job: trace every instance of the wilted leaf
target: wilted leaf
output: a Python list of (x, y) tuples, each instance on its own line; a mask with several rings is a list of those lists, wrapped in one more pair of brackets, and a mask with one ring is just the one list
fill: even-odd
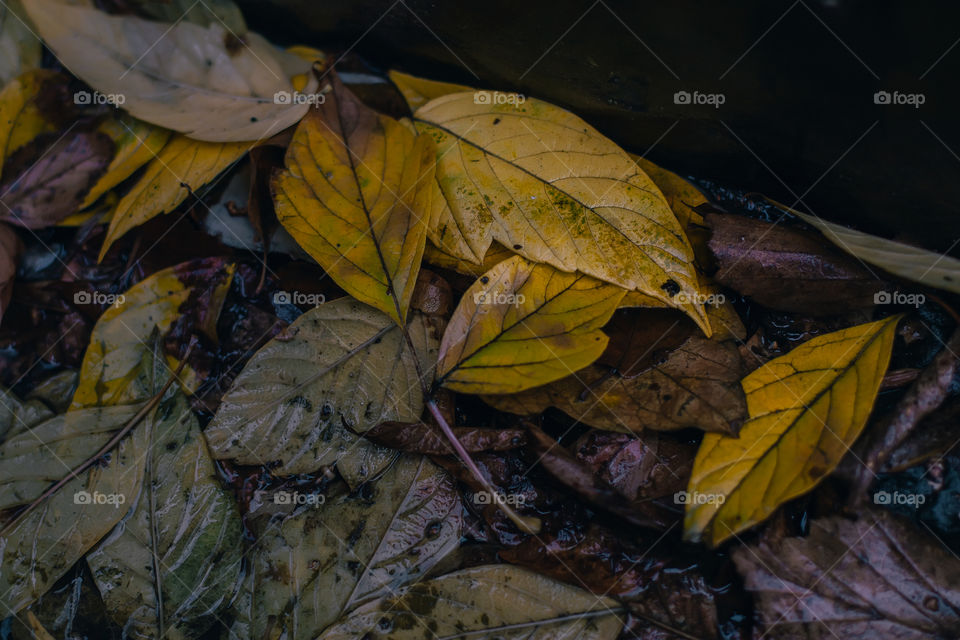
[[(578, 271), (654, 297), (687, 313), (710, 335), (702, 307), (697, 303), (698, 283), (692, 263), (694, 255), (681, 227), (659, 189), (625, 152), (577, 117), (553, 105), (511, 94), (495, 94), (508, 100), (493, 100), (490, 92), (465, 92), (439, 97), (416, 111), (417, 128), (437, 141), (437, 178), (449, 208), (432, 219), (430, 238), (439, 248), (458, 257), (478, 263), (494, 239), (530, 260), (545, 262), (563, 271)], [(465, 241), (472, 255), (457, 247)]]
[(371, 638), (388, 637), (394, 640), (411, 640), (423, 638), (468, 638), (516, 640), (559, 640), (567, 638), (582, 640), (614, 640), (623, 626), (623, 615), (616, 602), (608, 597), (599, 597), (521, 568), (505, 565), (485, 565), (462, 570), (415, 584), (390, 597), (358, 608), (324, 632), (317, 640), (352, 640), (366, 636)]
[(25, 23), (27, 17), (20, 0), (7, 0), (0, 8), (0, 85), (5, 85), (23, 72), (27, 71), (40, 66), (42, 49), (40, 41), (33, 33), (29, 25)]
[(937, 540), (909, 523), (885, 512), (868, 512), (858, 522), (836, 517), (812, 521), (808, 537), (767, 541), (735, 550), (733, 556), (749, 590), (755, 594), (758, 612), (758, 635), (795, 640), (834, 637), (855, 640), (894, 638), (900, 640), (954, 637), (960, 625), (960, 588), (956, 579), (960, 572), (960, 560)]
[(485, 396), (485, 401), (496, 409), (522, 415), (538, 414), (550, 406), (557, 407), (575, 419), (598, 428), (637, 434), (643, 429), (672, 430), (690, 427), (725, 433), (735, 433), (746, 416), (746, 404), (739, 382), (746, 370), (736, 345), (729, 342), (720, 342), (693, 335), (680, 347), (671, 352), (663, 362), (630, 379), (621, 378), (604, 367), (594, 365), (551, 384), (521, 393), (501, 396)]
[(104, 120), (98, 130), (107, 135), (113, 140), (116, 151), (106, 171), (87, 193), (81, 208), (89, 207), (105, 193), (130, 177), (133, 173), (160, 153), (170, 136), (169, 131), (126, 116)]
[[(214, 617), (232, 598), (241, 570), (241, 523), (232, 496), (218, 486), (214, 469), (196, 419), (183, 394), (178, 392), (158, 408), (151, 430), (150, 443), (141, 455), (148, 458), (143, 485), (135, 502), (136, 507), (119, 528), (88, 555), (87, 560), (108, 611), (129, 638), (195, 637), (216, 621)], [(156, 611), (162, 603), (162, 627)]]
[(297, 241), (344, 290), (357, 299), (386, 313), (403, 326), (424, 250), (435, 167), (435, 151), (429, 138), (416, 136), (402, 124), (365, 106), (331, 74), (331, 91), (322, 105), (310, 110), (298, 127), (287, 151), (285, 172), (279, 173), (273, 185), (277, 218)]
[(96, 132), (75, 132), (51, 141), (47, 135), (40, 136), (20, 149), (7, 160), (4, 178), (0, 186), (0, 218), (21, 226), (33, 229), (51, 226), (78, 211), (86, 193), (107, 168), (114, 153), (114, 144), (106, 135)]
[(222, 143), (200, 142), (177, 134), (171, 138), (147, 167), (144, 173), (117, 205), (99, 256), (102, 260), (110, 246), (127, 232), (162, 213), (170, 212), (196, 190), (210, 182), (239, 159), (250, 148), (248, 143)]
[[(66, 86), (67, 78), (62, 74), (48, 70), (38, 69), (25, 73), (5, 85), (0, 93), (0, 169), (13, 152), (32, 140), (39, 134), (52, 132), (57, 129), (52, 122), (48, 110), (47, 103), (55, 98), (58, 87)], [(56, 96), (63, 100), (65, 96)]]
[(835, 467), (865, 426), (890, 358), (898, 315), (886, 319), (819, 336), (757, 369), (742, 380), (749, 416), (737, 438), (707, 433), (699, 448), (688, 490), (695, 497), (687, 505), (684, 537), (714, 545), (768, 517), (779, 505), (812, 489)]
[(363, 602), (392, 593), (402, 585), (418, 579), (458, 545), (461, 532), (461, 506), (453, 479), (423, 456), (402, 455), (383, 476), (357, 493), (329, 498), (321, 507), (307, 505), (261, 536), (254, 559), (253, 637), (262, 638), (269, 629), (271, 636), (299, 640), (314, 639), (328, 625)]
[(610, 339), (609, 343), (597, 363), (610, 367), (624, 378), (632, 378), (664, 361), (670, 353), (689, 339), (697, 329), (689, 319), (673, 310), (661, 309), (645, 309), (641, 311), (623, 309), (617, 311), (603, 329)]
[(412, 318), (409, 329), (418, 354), (411, 354), (400, 329), (383, 313), (345, 297), (308, 311), (251, 357), (231, 387), (205, 434), (215, 458), (232, 458), (245, 465), (280, 461), (274, 473), (281, 475), (309, 472), (338, 462), (346, 451), (373, 447), (351, 432), (361, 433), (386, 420), (416, 421), (423, 411), (423, 395), (414, 360), (417, 356), (427, 370), (436, 350), (436, 341), (419, 315)]
[[(383, 422), (364, 433), (365, 438), (383, 446), (407, 452), (429, 455), (454, 455), (455, 451), (437, 427), (424, 423)], [(523, 429), (515, 429), (453, 427), (452, 430), (466, 451), (471, 452), (510, 450), (526, 445), (526, 435)]]
[(599, 357), (608, 341), (600, 329), (611, 316), (625, 292), (620, 288), (581, 274), (558, 271), (548, 265), (531, 263), (518, 255), (501, 263), (479, 279), (463, 296), (448, 325), (441, 344), (437, 376), (439, 382), (454, 391), (472, 393), (512, 393), (557, 380), (588, 365)]
[(949, 256), (936, 253), (848, 228), (774, 203), (822, 232), (826, 238), (848, 253), (861, 260), (881, 268), (895, 275), (932, 287), (960, 293), (960, 260)]
[(414, 76), (391, 69), (388, 73), (389, 78), (401, 93), (411, 112), (415, 112), (420, 107), (434, 99), (448, 94), (469, 91), (473, 91), (473, 88), (463, 85), (435, 81)]
[[(24, 0), (25, 7), (44, 42), (80, 78), (104, 95), (122, 97), (122, 107), (138, 118), (201, 140), (220, 142), (251, 140), (267, 137), (296, 123), (308, 109), (306, 102), (289, 99), (295, 90), (289, 77), (309, 72), (310, 63), (275, 48), (256, 33), (248, 32), (238, 38), (215, 19), (206, 27), (182, 20), (170, 25), (127, 15), (110, 15), (90, 7), (72, 5), (59, 0)], [(312, 76), (302, 91), (313, 94), (319, 82)], [(282, 91), (288, 99), (274, 99)]]
[(874, 276), (857, 260), (837, 250), (814, 233), (741, 216), (712, 214), (706, 215), (705, 222), (713, 231), (708, 245), (718, 265), (714, 277), (718, 282), (769, 308), (792, 312), (816, 314), (835, 314), (874, 306), (874, 294), (885, 289), (885, 282)]
[[(139, 401), (151, 396), (152, 392), (138, 380), (139, 364), (147, 351), (148, 338), (156, 330), (164, 337), (177, 329), (183, 333), (201, 332), (207, 324), (215, 323), (234, 272), (234, 266), (219, 258), (191, 261), (159, 271), (129, 289), (104, 312), (94, 328), (81, 367), (78, 388), (73, 397), (72, 408), (110, 405)], [(191, 377), (188, 367), (180, 378), (187, 388), (193, 388), (197, 381)]]
[(0, 224), (0, 320), (8, 308), (12, 294), (18, 259), (23, 247), (21, 242), (12, 228), (4, 224)]

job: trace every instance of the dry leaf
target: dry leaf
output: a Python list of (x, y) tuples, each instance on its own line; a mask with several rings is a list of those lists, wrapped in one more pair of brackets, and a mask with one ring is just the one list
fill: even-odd
[(819, 336), (758, 368), (742, 380), (749, 416), (737, 438), (716, 434), (706, 434), (698, 452), (688, 491), (691, 497), (686, 509), (685, 538), (715, 545), (768, 517), (780, 505), (811, 490), (839, 464), (840, 460), (864, 428), (888, 365), (899, 315)]
[(470, 393), (512, 393), (557, 380), (588, 365), (600, 356), (607, 344), (607, 338), (600, 329), (612, 315), (624, 293), (623, 289), (580, 274), (562, 272), (544, 264), (534, 264), (517, 255), (498, 265), (481, 278), (464, 294), (449, 323), (441, 344), (436, 378), (444, 386), (454, 391)]
[(342, 288), (357, 299), (384, 312), (400, 324), (404, 324), (424, 249), (435, 167), (433, 143), (426, 137), (417, 137), (396, 120), (367, 108), (331, 74), (332, 90), (323, 104), (310, 111), (298, 127), (286, 154), (286, 171), (278, 174), (273, 184), (278, 219), (296, 240)]

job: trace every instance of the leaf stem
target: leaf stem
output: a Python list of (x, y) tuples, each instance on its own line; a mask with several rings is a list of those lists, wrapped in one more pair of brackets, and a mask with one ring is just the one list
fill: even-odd
[[(495, 496), (499, 493), (487, 479), (476, 465), (473, 459), (453, 432), (433, 398), (428, 398), (426, 403), (429, 411), (461, 460), (475, 478), (491, 496)], [(534, 535), (540, 532), (541, 526), (540, 518), (522, 516), (501, 500), (496, 500), (497, 507), (523, 532)]]

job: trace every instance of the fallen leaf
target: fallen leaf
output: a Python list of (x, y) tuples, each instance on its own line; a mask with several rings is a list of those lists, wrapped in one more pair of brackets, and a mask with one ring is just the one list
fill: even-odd
[(243, 36), (247, 30), (246, 24), (240, 9), (232, 0), (204, 0), (201, 4), (190, 0), (126, 0), (147, 17), (163, 22), (174, 23), (183, 20), (202, 26), (208, 26), (215, 23), (220, 23), (230, 32), (238, 38)]
[(426, 315), (442, 318), (449, 318), (453, 305), (453, 294), (449, 283), (438, 274), (430, 270), (420, 268), (411, 300), (411, 307)]
[(695, 227), (703, 225), (704, 218), (697, 209), (709, 204), (707, 198), (694, 186), (688, 181), (673, 172), (662, 168), (641, 156), (630, 154), (632, 158), (638, 165), (660, 189), (677, 218), (678, 221), (690, 238)]
[[(432, 219), (430, 239), (443, 251), (477, 263), (494, 240), (529, 259), (549, 264), (561, 270), (579, 272), (652, 296), (690, 315), (710, 335), (702, 307), (697, 302), (698, 284), (693, 265), (693, 253), (683, 231), (660, 190), (625, 152), (577, 117), (551, 104), (513, 94), (466, 92), (439, 97), (417, 110), (414, 117), (418, 130), (437, 141), (437, 179), (450, 209)], [(458, 246), (464, 242), (471, 250), (468, 256)]]
[(78, 211), (86, 193), (106, 170), (114, 153), (114, 144), (105, 134), (94, 132), (74, 132), (64, 136), (58, 136), (52, 143), (47, 135), (38, 136), (7, 159), (4, 178), (0, 186), (0, 219), (31, 229), (49, 227)]
[(600, 329), (612, 315), (624, 293), (623, 289), (580, 274), (562, 272), (544, 264), (536, 264), (516, 256), (501, 263), (479, 279), (463, 296), (450, 321), (441, 343), (437, 376), (438, 382), (453, 391), (471, 393), (512, 393), (559, 379), (588, 365), (599, 357), (608, 341)]
[(780, 505), (811, 490), (837, 466), (866, 423), (889, 362), (899, 316), (893, 317), (819, 336), (756, 369), (742, 380), (749, 416), (736, 438), (718, 434), (706, 434), (698, 452), (689, 486), (684, 529), (687, 540), (703, 540), (714, 547), (731, 536), (766, 519)]
[(393, 593), (406, 583), (421, 579), (436, 563), (458, 546), (462, 527), (461, 504), (452, 477), (423, 457), (403, 455), (377, 480), (365, 486), (363, 491), (326, 499), (321, 506), (305, 506), (259, 537), (252, 565), (254, 576), (252, 637), (286, 637), (292, 640), (311, 640), (342, 615), (365, 602)]
[(280, 223), (346, 292), (387, 314), (403, 326), (424, 250), (435, 168), (435, 151), (429, 138), (416, 136), (398, 121), (367, 108), (331, 73), (331, 89), (322, 105), (310, 110), (297, 128), (286, 154), (286, 171), (278, 174), (273, 183), (276, 211)]
[(853, 640), (871, 640), (875, 638), (920, 639), (953, 637), (960, 626), (960, 593), (956, 577), (960, 572), (960, 560), (938, 541), (911, 524), (888, 513), (872, 510), (855, 522), (840, 517), (812, 520), (808, 537), (767, 540), (736, 549), (733, 557), (749, 591), (754, 593), (758, 617), (755, 635), (796, 640), (831, 637)]
[(355, 435), (389, 420), (410, 422), (418, 420), (423, 410), (423, 394), (414, 359), (428, 364), (436, 350), (436, 341), (418, 315), (413, 316), (409, 329), (418, 354), (411, 354), (400, 329), (383, 313), (346, 297), (309, 310), (252, 356), (231, 387), (205, 434), (215, 458), (256, 465), (279, 461), (273, 472), (279, 476), (308, 472), (337, 463), (348, 450), (378, 449)]
[[(43, 41), (76, 76), (141, 120), (180, 132), (195, 139), (213, 142), (232, 142), (265, 138), (298, 122), (308, 108), (307, 100), (295, 100), (291, 76), (308, 72), (311, 63), (277, 49), (252, 31), (238, 37), (217, 20), (205, 27), (183, 20), (170, 25), (127, 15), (110, 15), (91, 7), (71, 5), (60, 0), (24, 0), (25, 7)], [(305, 95), (315, 92), (319, 82), (313, 76), (302, 90)]]
[(0, 319), (2, 319), (10, 304), (16, 273), (18, 259), (23, 249), (22, 243), (12, 228), (4, 224), (0, 224)]
[[(455, 455), (454, 449), (437, 427), (421, 422), (414, 423), (392, 422), (388, 421), (379, 424), (364, 433), (365, 438), (379, 445), (407, 452), (429, 455)], [(453, 433), (468, 452), (501, 451), (518, 448), (526, 444), (526, 432), (522, 429), (452, 427)]]
[(716, 261), (717, 270), (713, 277), (720, 283), (768, 308), (797, 313), (831, 315), (874, 306), (876, 293), (887, 288), (888, 284), (876, 277), (857, 260), (839, 251), (814, 233), (741, 216), (709, 213), (704, 222), (713, 231), (708, 245)]
[(99, 257), (101, 261), (113, 243), (127, 232), (160, 214), (172, 211), (192, 193), (211, 181), (242, 157), (251, 145), (244, 143), (221, 143), (201, 142), (176, 134), (163, 147), (158, 154), (147, 166), (143, 174), (116, 206)]
[(535, 415), (552, 406), (560, 409), (576, 420), (598, 428), (629, 433), (638, 433), (644, 429), (673, 430), (691, 427), (723, 433), (736, 433), (746, 416), (746, 402), (739, 382), (745, 372), (743, 361), (736, 346), (729, 342), (720, 342), (693, 335), (684, 344), (667, 355), (666, 360), (630, 379), (621, 378), (604, 367), (593, 365), (551, 384), (517, 394), (496, 396), (484, 395), (484, 401), (499, 410), (522, 415)]
[(67, 79), (65, 75), (49, 70), (37, 69), (25, 73), (5, 85), (0, 93), (0, 170), (5, 161), (12, 153), (42, 133), (53, 133), (57, 128), (49, 112), (48, 103), (57, 98), (64, 99)]
[(25, 22), (27, 18), (20, 0), (7, 0), (0, 9), (0, 85), (4, 85), (13, 80), (22, 73), (40, 66), (41, 61), (42, 47), (40, 41), (34, 34), (31, 27)]
[(625, 309), (617, 311), (603, 329), (610, 338), (606, 349), (596, 363), (610, 367), (623, 378), (633, 378), (661, 362), (674, 350), (686, 342), (696, 329), (695, 325), (686, 317), (673, 310), (663, 309), (648, 309), (640, 310)]
[(428, 240), (425, 247), (424, 260), (428, 263), (437, 267), (451, 270), (461, 274), (477, 277), (481, 276), (501, 262), (511, 257), (515, 254), (496, 242), (492, 242), (480, 265), (449, 254), (434, 245)]
[(149, 161), (153, 160), (165, 145), (170, 136), (169, 131), (126, 116), (106, 119), (97, 129), (110, 137), (114, 144), (116, 151), (106, 171), (88, 191), (80, 208), (86, 208), (95, 203), (101, 196), (121, 183)]
[(613, 598), (594, 595), (527, 570), (507, 565), (485, 565), (462, 570), (415, 584), (399, 591), (393, 596), (359, 607), (322, 633), (317, 640), (352, 640), (363, 637), (375, 638), (386, 632), (392, 640), (413, 640), (425, 637), (448, 638), (523, 638), (531, 640), (558, 640), (563, 637), (581, 640), (614, 640), (623, 626), (623, 614)]
[(148, 458), (140, 495), (130, 502), (136, 506), (120, 528), (94, 548), (86, 558), (108, 612), (130, 637), (197, 637), (217, 621), (216, 616), (232, 599), (241, 570), (242, 548), (242, 524), (232, 497), (218, 485), (214, 468), (196, 418), (182, 393), (178, 393), (157, 408), (147, 446), (141, 455)]
[(420, 107), (436, 98), (449, 94), (475, 90), (473, 88), (463, 85), (440, 82), (418, 77), (394, 70), (387, 72), (390, 80), (402, 94), (412, 114)]

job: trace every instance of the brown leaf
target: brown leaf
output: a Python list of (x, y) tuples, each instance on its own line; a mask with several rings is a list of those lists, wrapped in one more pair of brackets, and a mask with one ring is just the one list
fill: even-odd
[(0, 318), (1, 320), (10, 303), (17, 266), (17, 260), (23, 248), (21, 241), (12, 228), (4, 224), (0, 224)]
[(449, 317), (453, 307), (453, 294), (449, 283), (438, 274), (430, 270), (421, 268), (418, 274), (411, 301), (411, 306), (429, 316)]
[(606, 349), (596, 363), (612, 367), (623, 378), (633, 378), (660, 362), (672, 351), (684, 343), (697, 329), (693, 322), (683, 315), (673, 310), (665, 309), (621, 309), (616, 312), (603, 330), (610, 338)]
[(839, 313), (874, 306), (874, 294), (886, 290), (886, 283), (878, 279), (856, 259), (835, 248), (817, 234), (742, 216), (708, 213), (705, 217), (706, 224), (713, 230), (709, 245), (719, 267), (713, 277), (717, 282), (751, 298), (759, 304), (778, 310), (818, 315)]
[(97, 132), (79, 132), (72, 135), (57, 138), (50, 145), (50, 136), (42, 136), (18, 150), (8, 161), (4, 173), (7, 178), (0, 185), (0, 201), (4, 205), (0, 210), (0, 218), (21, 226), (34, 229), (53, 225), (69, 215), (77, 212), (85, 194), (107, 167), (114, 152), (114, 144), (107, 135)]
[(882, 638), (905, 640), (955, 637), (960, 625), (960, 560), (935, 539), (909, 523), (885, 512), (870, 512), (856, 522), (837, 517), (813, 521), (808, 537), (767, 540), (734, 551), (733, 557), (749, 591), (755, 595), (759, 630), (764, 636), (782, 639), (818, 639), (834, 637), (850, 640), (871, 640)]
[[(454, 451), (442, 433), (434, 426), (424, 423), (408, 423), (390, 421), (383, 422), (364, 433), (364, 437), (379, 445), (407, 452), (431, 455), (453, 455)], [(484, 451), (504, 451), (517, 448), (526, 444), (526, 433), (521, 429), (507, 429), (454, 427), (453, 432), (467, 451), (472, 453)]]

